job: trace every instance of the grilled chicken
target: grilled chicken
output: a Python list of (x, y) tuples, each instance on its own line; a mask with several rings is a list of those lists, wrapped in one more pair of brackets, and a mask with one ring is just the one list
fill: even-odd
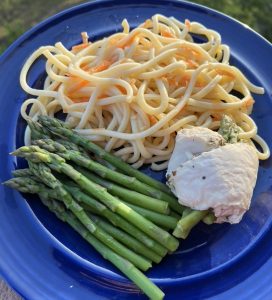
[(189, 129), (185, 129), (179, 132), (177, 136), (175, 148), (169, 163), (167, 174), (167, 178), (168, 184), (180, 203), (193, 209), (200, 210), (212, 209), (214, 213), (217, 223), (227, 222), (232, 223), (239, 223), (243, 215), (249, 208), (254, 187), (255, 187), (258, 169), (258, 158), (255, 149), (249, 144), (240, 142), (233, 144), (226, 144), (224, 138), (218, 133), (208, 129), (199, 127)]

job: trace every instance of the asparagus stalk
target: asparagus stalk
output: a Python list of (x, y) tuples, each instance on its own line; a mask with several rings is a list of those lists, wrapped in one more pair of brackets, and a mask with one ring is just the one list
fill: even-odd
[(168, 230), (169, 229), (175, 229), (176, 225), (177, 225), (178, 219), (168, 215), (165, 215), (152, 211), (146, 209), (126, 202), (122, 200), (122, 202), (146, 218), (151, 221), (155, 224), (164, 228)]
[(155, 188), (171, 195), (172, 194), (168, 187), (160, 182), (154, 179), (135, 169), (123, 161), (119, 158), (107, 152), (102, 148), (83, 137), (79, 135), (67, 127), (64, 123), (59, 120), (52, 118), (44, 116), (39, 116), (39, 122), (45, 127), (51, 131), (55, 136), (65, 137), (74, 143), (81, 146), (85, 149), (91, 152), (112, 164), (113, 165), (126, 174), (130, 176), (134, 177), (143, 182)]
[(31, 131), (31, 140), (44, 139), (50, 138), (51, 135), (49, 130), (48, 130), (40, 124), (39, 123), (34, 121), (29, 118), (27, 121), (29, 127)]
[(96, 238), (86, 230), (86, 229), (74, 216), (74, 215), (64, 209), (58, 204), (60, 203), (53, 202), (45, 198), (42, 198), (42, 202), (61, 220), (68, 223), (71, 227), (83, 237), (89, 244), (93, 246), (95, 250), (101, 254), (103, 258), (109, 261), (117, 268), (122, 272), (138, 286), (150, 299), (157, 300), (163, 299), (164, 293), (155, 285), (141, 272), (132, 264), (130, 262), (114, 252), (108, 247), (102, 243)]
[[(114, 238), (125, 245), (129, 248), (153, 261), (154, 261), (154, 257), (150, 255), (153, 254), (152, 252), (147, 249), (148, 254), (151, 254), (146, 256), (146, 247), (145, 247), (137, 240), (132, 236), (121, 230), (116, 227), (113, 226), (108, 222), (102, 219), (102, 218), (92, 214), (91, 219), (101, 228), (105, 231), (107, 232)], [(155, 262), (158, 263), (160, 262), (162, 258), (157, 255), (156, 256)]]
[(133, 210), (125, 204), (120, 202), (119, 199), (109, 194), (105, 188), (92, 182), (65, 162), (65, 160), (58, 155), (46, 151), (36, 146), (24, 146), (14, 151), (13, 155), (24, 157), (35, 162), (45, 162), (52, 169), (69, 177), (79, 185), (85, 191), (98, 199), (112, 210), (123, 217), (128, 220), (137, 227), (169, 250), (170, 251), (174, 251), (178, 248), (179, 244), (178, 240), (176, 239), (166, 231), (151, 222), (138, 213)]
[[(109, 220), (112, 224), (119, 227), (134, 237), (134, 242), (129, 241), (130, 246), (131, 244), (131, 249), (135, 249), (136, 252), (146, 257), (152, 261), (159, 263), (164, 255), (168, 252), (166, 249), (156, 242), (152, 240), (142, 232), (119, 216), (114, 214), (105, 206), (96, 200), (83, 193), (79, 188), (72, 186), (69, 181), (69, 185), (64, 185), (64, 187), (68, 192), (72, 194), (74, 198), (80, 202), (81, 206), (85, 208), (81, 203), (85, 203), (88, 205), (86, 209), (91, 211), (104, 217)], [(47, 188), (44, 184), (40, 184), (39, 179), (28, 169), (23, 169), (19, 170), (15, 170), (13, 173), (17, 176), (4, 184), (26, 193), (34, 193), (39, 194), (40, 198), (43, 197), (48, 198), (59, 199), (59, 196), (55, 190)], [(153, 248), (155, 251), (150, 250)], [(156, 250), (158, 254), (155, 252)]]
[[(145, 271), (151, 267), (151, 263), (146, 259), (130, 250), (113, 238), (106, 232), (97, 226), (89, 217), (84, 211), (81, 206), (74, 201), (71, 196), (67, 197), (68, 193), (62, 188), (65, 192), (60, 193), (60, 189), (57, 185), (57, 183), (52, 184), (51, 188), (54, 186), (55, 190), (52, 191), (41, 184), (37, 185), (35, 181), (28, 179), (26, 182), (24, 177), (17, 177), (4, 183), (8, 186), (14, 188), (22, 192), (29, 193), (38, 193), (41, 197), (46, 198), (53, 197), (63, 202), (67, 208), (71, 210), (86, 228), (97, 238), (102, 242), (110, 247), (114, 251), (118, 254), (127, 259), (141, 269)], [(38, 172), (46, 178), (52, 177), (48, 174), (44, 174), (48, 171), (40, 165), (37, 170), (34, 171), (37, 177)], [(74, 202), (73, 204), (69, 203), (67, 206), (67, 201)], [(66, 199), (70, 197), (70, 199), (66, 201)], [(76, 211), (74, 207), (78, 208)], [(38, 187), (33, 188), (35, 185)], [(49, 180), (53, 181), (53, 178)], [(47, 178), (45, 181), (47, 184)], [(78, 212), (80, 209), (80, 214)]]
[(29, 177), (34, 176), (30, 169), (28, 168), (24, 168), (26, 169), (17, 169), (12, 171), (12, 175), (15, 177), (27, 177), (25, 178)]
[(182, 215), (179, 214), (172, 210), (171, 209), (169, 215), (173, 217), (178, 219), (179, 220), (180, 219)]
[(186, 207), (183, 212), (182, 217), (183, 218), (190, 214), (193, 210), (191, 208), (187, 207)]
[(105, 206), (90, 196), (82, 192), (79, 188), (75, 187), (70, 184), (66, 184), (65, 187), (73, 196), (77, 201), (81, 203), (85, 210), (88, 210), (94, 213), (102, 216), (109, 220), (112, 224), (122, 229), (137, 239), (137, 240), (147, 247), (142, 254), (156, 262), (160, 261), (162, 256), (165, 256), (167, 252), (167, 249), (151, 238), (143, 232), (120, 216), (114, 213)]
[(117, 253), (126, 258), (137, 266), (141, 269), (145, 271), (151, 267), (150, 262), (128, 249), (114, 239), (94, 224), (92, 221), (84, 211), (82, 207), (76, 203), (70, 195), (63, 187), (59, 180), (56, 179), (49, 168), (45, 165), (41, 163), (36, 164), (29, 162), (30, 169), (38, 178), (42, 179), (45, 184), (54, 189), (59, 196), (57, 199), (63, 201), (67, 208), (71, 210), (77, 217), (86, 227), (86, 228), (100, 240), (105, 243)]
[(229, 143), (237, 143), (239, 140), (239, 133), (241, 132), (241, 128), (232, 120), (232, 118), (226, 115), (225, 114), (220, 123), (220, 127), (218, 131), (218, 133), (222, 135), (228, 144)]
[(205, 224), (209, 225), (213, 224), (216, 218), (214, 214), (211, 212), (209, 212), (202, 220)]
[(103, 160), (101, 157), (97, 156), (94, 157), (94, 158), (97, 162), (106, 167), (112, 170), (117, 171), (118, 171), (116, 167), (111, 164), (107, 161)]
[(52, 140), (46, 139), (48, 140), (38, 140), (34, 143), (41, 148), (51, 152), (56, 153), (67, 160), (71, 160), (79, 166), (87, 168), (101, 177), (117, 183), (128, 188), (145, 195), (153, 197), (165, 201), (169, 203), (170, 207), (177, 211), (177, 212), (182, 213), (183, 207), (178, 203), (176, 198), (158, 190), (141, 182), (134, 177), (131, 177), (110, 169), (92, 160), (82, 156), (78, 151), (67, 151), (65, 147), (56, 142)]
[(73, 165), (74, 168), (85, 176), (92, 181), (104, 187), (112, 194), (119, 197), (125, 201), (147, 209), (153, 211), (163, 214), (169, 213), (168, 203), (139, 193), (120, 186), (95, 175), (89, 171), (84, 168)]
[(193, 227), (197, 224), (208, 214), (208, 210), (203, 210), (205, 211), (193, 211), (184, 217), (181, 218), (177, 224), (177, 225), (173, 233), (173, 235), (179, 238), (186, 239), (190, 232)]

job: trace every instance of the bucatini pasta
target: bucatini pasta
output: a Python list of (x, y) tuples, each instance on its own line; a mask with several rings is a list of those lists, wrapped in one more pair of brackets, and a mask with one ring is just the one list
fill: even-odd
[[(79, 133), (97, 143), (137, 168), (148, 163), (155, 170), (161, 170), (166, 168), (174, 147), (176, 132), (183, 128), (200, 125), (217, 131), (223, 114), (228, 114), (243, 129), (239, 137), (259, 144), (262, 151), (256, 149), (259, 159), (269, 158), (269, 149), (263, 139), (257, 135), (257, 127), (250, 115), (254, 102), (251, 93), (263, 94), (264, 90), (248, 81), (239, 69), (229, 64), (230, 52), (229, 47), (221, 43), (221, 37), (216, 31), (208, 29), (201, 24), (187, 20), (183, 23), (172, 17), (167, 17), (157, 14), (132, 30), (126, 20), (122, 21), (123, 31), (94, 42), (89, 42), (87, 32), (82, 33), (82, 44), (74, 46), (70, 51), (60, 41), (53, 46), (42, 46), (29, 57), (21, 71), (20, 82), (23, 90), (36, 97), (28, 99), (22, 104), (21, 111), (23, 118), (37, 119), (39, 114), (53, 116), (60, 111), (66, 114), (66, 122)], [(46, 58), (45, 68), (47, 75), (42, 89), (35, 89), (29, 86), (26, 79), (31, 66), (41, 56)], [(29, 130), (26, 130), (25, 144), (29, 143)], [(205, 41), (195, 42), (196, 37)], [(26, 110), (30, 104), (32, 109)]]

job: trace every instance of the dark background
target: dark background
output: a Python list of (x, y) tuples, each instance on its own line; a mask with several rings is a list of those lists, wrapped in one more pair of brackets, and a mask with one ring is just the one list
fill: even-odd
[[(77, 0), (0, 0), (0, 53), (2, 53), (17, 37), (37, 23), (46, 18), (64, 9), (87, 1)], [(216, 0), (196, 0), (191, 2), (199, 3), (225, 13), (235, 18), (248, 25), (264, 36), (271, 42), (272, 40), (272, 0)]]

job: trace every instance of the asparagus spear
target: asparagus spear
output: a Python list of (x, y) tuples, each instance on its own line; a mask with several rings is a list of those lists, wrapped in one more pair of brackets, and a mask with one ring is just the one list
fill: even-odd
[(70, 140), (74, 143), (79, 145), (110, 163), (126, 174), (132, 176), (145, 183), (155, 188), (171, 195), (172, 194), (168, 187), (160, 182), (154, 179), (135, 169), (117, 157), (107, 152), (102, 148), (83, 137), (79, 135), (67, 127), (64, 123), (59, 120), (45, 116), (39, 116), (39, 122), (45, 127), (50, 130), (53, 134), (61, 137), (65, 137)]
[(191, 208), (187, 207), (186, 207), (183, 212), (182, 217), (183, 219), (185, 217), (193, 211)]
[[(154, 259), (152, 251), (151, 250), (150, 252), (148, 248), (146, 252), (146, 247), (145, 247), (137, 240), (132, 236), (121, 230), (116, 227), (113, 226), (108, 222), (102, 219), (102, 218), (92, 214), (91, 219), (100, 227), (105, 231), (109, 233), (112, 237), (124, 244), (129, 248), (138, 253), (157, 263), (159, 263), (160, 262), (162, 258), (155, 254), (156, 258), (154, 261)], [(148, 253), (147, 257), (146, 253)]]
[(42, 198), (43, 204), (47, 206), (58, 218), (64, 222), (66, 222), (77, 232), (91, 245), (95, 248), (95, 250), (101, 254), (103, 258), (109, 261), (114, 265), (130, 279), (147, 295), (150, 299), (157, 300), (163, 299), (164, 293), (155, 285), (141, 272), (132, 264), (130, 262), (114, 252), (109, 248), (92, 235), (86, 229), (74, 216), (74, 215), (64, 209), (59, 203), (50, 201), (46, 198)]
[(84, 168), (73, 165), (74, 168), (85, 176), (92, 181), (104, 187), (112, 194), (119, 197), (127, 202), (159, 213), (165, 214), (169, 213), (168, 203), (153, 198), (128, 189), (120, 186), (95, 175), (89, 171)]
[(162, 227), (168, 230), (169, 229), (175, 229), (176, 225), (177, 225), (178, 219), (168, 215), (165, 215), (152, 211), (149, 210), (126, 202), (122, 200), (122, 202), (143, 216), (157, 225)]
[[(73, 196), (75, 198), (80, 202), (81, 206), (85, 208), (81, 202), (85, 203), (89, 206), (87, 207), (88, 211), (91, 207), (94, 213), (99, 214), (103, 216), (113, 223), (112, 224), (121, 228), (128, 233), (134, 237), (135, 242), (133, 243), (129, 242), (132, 248), (138, 253), (157, 263), (159, 263), (164, 255), (168, 252), (166, 249), (156, 242), (152, 240), (142, 232), (119, 216), (113, 213), (105, 206), (96, 200), (83, 193), (79, 188), (72, 186), (69, 181), (69, 185), (64, 185), (65, 189), (70, 192)], [(8, 181), (4, 184), (26, 193), (37, 193), (41, 197), (50, 197), (54, 199), (60, 199), (56, 191), (52, 189), (47, 188), (44, 184), (40, 184), (39, 179), (28, 169), (20, 169), (13, 172), (15, 178)], [(159, 254), (158, 254), (150, 249), (154, 248)]]
[(52, 169), (58, 172), (66, 175), (76, 182), (80, 187), (98, 199), (112, 210), (122, 216), (155, 240), (165, 247), (170, 251), (174, 251), (178, 248), (179, 244), (178, 240), (164, 230), (154, 224), (124, 204), (119, 201), (119, 199), (108, 193), (105, 188), (98, 185), (92, 182), (65, 162), (65, 160), (58, 155), (46, 151), (36, 146), (24, 146), (14, 151), (13, 155), (24, 157), (35, 162), (45, 162)]
[(15, 177), (27, 177), (25, 178), (29, 177), (34, 176), (30, 169), (28, 168), (24, 168), (26, 169), (17, 169), (12, 171), (12, 175)]
[(173, 233), (174, 236), (185, 239), (189, 234), (192, 228), (197, 224), (207, 215), (209, 211), (207, 210), (203, 210), (205, 211), (192, 211), (187, 215), (186, 216), (181, 218), (177, 224), (177, 225)]
[(97, 162), (110, 169), (116, 171), (118, 171), (116, 167), (111, 164), (107, 161), (106, 161), (100, 157), (96, 155), (94, 158)]
[(205, 224), (209, 225), (213, 224), (216, 218), (214, 214), (215, 213), (209, 212), (202, 220)]
[(85, 209), (100, 215), (106, 218), (114, 225), (119, 227), (134, 237), (141, 242), (147, 247), (151, 249), (151, 252), (149, 249), (145, 250), (144, 255), (150, 258), (153, 256), (155, 262), (161, 259), (160, 257), (166, 255), (167, 249), (157, 242), (150, 238), (150, 237), (133, 225), (120, 216), (114, 213), (105, 206), (90, 196), (82, 192), (79, 188), (75, 187), (70, 184), (65, 184), (65, 188), (69, 191), (78, 202), (82, 203), (82, 205)]
[(172, 210), (171, 209), (169, 215), (175, 218), (180, 219), (182, 215), (179, 214)]
[(226, 115), (225, 114), (220, 123), (220, 127), (218, 131), (218, 133), (222, 135), (228, 144), (229, 143), (237, 143), (239, 140), (239, 133), (241, 132), (241, 128), (232, 120), (232, 118)]
[[(97, 226), (95, 224), (89, 217), (78, 203), (73, 200), (69, 193), (65, 190), (60, 182), (55, 177), (47, 166), (41, 163), (35, 164), (29, 161), (30, 170), (47, 185), (52, 188), (57, 195), (57, 199), (63, 202), (67, 208), (72, 211), (82, 224), (97, 238), (117, 253), (127, 259), (138, 267), (142, 270), (146, 271), (151, 267), (151, 263), (147, 260), (141, 256), (128, 249), (113, 238), (103, 230)], [(17, 184), (19, 178), (21, 179), (21, 183), (25, 193), (28, 186), (24, 184), (24, 178), (19, 176), (17, 179)], [(6, 183), (12, 188), (12, 180), (11, 180)], [(29, 189), (28, 192), (33, 193), (31, 189)], [(15, 187), (20, 190), (18, 185)], [(44, 194), (46, 190), (44, 186)]]
[(121, 185), (145, 195), (153, 197), (168, 202), (170, 206), (175, 210), (180, 213), (183, 211), (183, 207), (178, 203), (176, 198), (158, 190), (141, 182), (135, 178), (128, 176), (116, 171), (110, 169), (90, 159), (84, 157), (77, 151), (73, 151), (71, 150), (67, 151), (65, 147), (56, 142), (52, 140), (46, 139), (48, 140), (38, 140), (34, 143), (41, 148), (51, 152), (56, 153), (67, 160), (71, 160), (81, 167), (84, 167), (94, 172), (101, 177), (117, 183)]
[(50, 138), (51, 135), (49, 130), (48, 130), (40, 124), (39, 123), (34, 121), (29, 118), (27, 121), (29, 127), (31, 131), (31, 139), (32, 141), (38, 139), (45, 139)]

